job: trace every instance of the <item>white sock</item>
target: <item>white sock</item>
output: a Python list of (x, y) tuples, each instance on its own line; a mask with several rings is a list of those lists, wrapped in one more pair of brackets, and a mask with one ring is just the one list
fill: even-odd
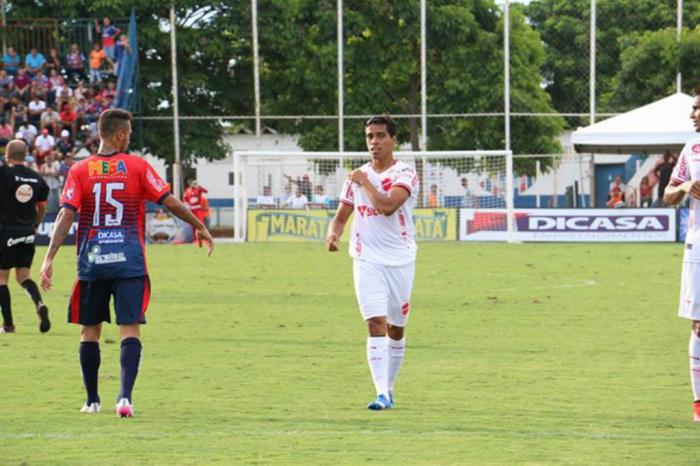
[(689, 347), (690, 368), (691, 382), (691, 386), (693, 391), (694, 401), (700, 400), (700, 338), (693, 332), (691, 332)]
[(389, 390), (393, 392), (395, 381), (399, 372), (404, 357), (406, 342), (406, 338), (404, 337), (400, 340), (394, 340), (387, 336), (389, 362), (388, 371), (388, 384)]
[(388, 350), (387, 339), (384, 335), (380, 337), (368, 337), (367, 342), (367, 358), (374, 384), (376, 389), (377, 395), (382, 394), (388, 397)]

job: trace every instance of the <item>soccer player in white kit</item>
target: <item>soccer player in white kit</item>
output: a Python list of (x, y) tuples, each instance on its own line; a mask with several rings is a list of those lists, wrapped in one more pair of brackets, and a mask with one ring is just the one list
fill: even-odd
[(372, 410), (391, 409), (394, 403), (393, 388), (403, 359), (406, 342), (404, 331), (411, 308), (410, 299), (414, 279), (416, 250), (412, 213), (419, 191), (418, 177), (414, 168), (394, 157), (394, 148), (397, 143), (395, 122), (387, 115), (371, 117), (365, 124), (366, 143), (372, 160), (349, 174), (340, 196), (340, 203), (334, 218), (330, 223), (326, 243), (329, 251), (336, 251), (346, 223), (354, 211), (349, 250), (354, 260), (353, 271), (355, 290), (361, 313), (368, 326), (367, 357), (377, 396), (367, 407)]
[[(682, 270), (679, 312), (680, 317), (692, 320), (689, 350), (691, 385), (694, 397), (694, 420), (700, 422), (700, 137), (695, 137), (686, 143), (675, 166), (669, 183), (664, 192), (664, 203), (671, 205), (679, 204), (686, 194), (690, 194), (690, 212), (688, 222), (684, 256)], [(693, 103), (691, 115), (696, 132), (700, 132), (700, 87), (693, 90)]]

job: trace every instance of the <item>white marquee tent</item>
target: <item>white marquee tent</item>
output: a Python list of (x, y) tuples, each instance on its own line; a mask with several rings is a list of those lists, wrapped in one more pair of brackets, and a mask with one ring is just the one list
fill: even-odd
[(690, 117), (693, 98), (687, 94), (677, 93), (652, 103), (578, 130), (572, 133), (572, 143), (576, 151), (580, 153), (626, 154), (637, 153), (653, 154), (671, 150), (678, 153), (687, 141), (697, 135)]

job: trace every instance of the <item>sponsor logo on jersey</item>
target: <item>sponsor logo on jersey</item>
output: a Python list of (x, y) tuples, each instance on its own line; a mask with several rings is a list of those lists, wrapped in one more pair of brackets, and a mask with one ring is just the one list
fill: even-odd
[(19, 176), (16, 175), (15, 177), (15, 181), (25, 183), (30, 183), (35, 184), (39, 182), (39, 180), (34, 178), (26, 178)]
[(371, 206), (362, 205), (358, 205), (357, 208), (358, 213), (364, 218), (365, 217), (369, 217), (380, 216), (381, 214), (377, 209)]
[(103, 230), (97, 232), (97, 240), (99, 244), (119, 244), (125, 242), (125, 234), (124, 230)]
[(125, 161), (121, 160), (94, 160), (88, 162), (88, 177), (109, 176), (123, 176), (127, 175), (127, 166)]
[(146, 170), (146, 178), (148, 182), (152, 185), (155, 190), (159, 192), (163, 190), (166, 186), (164, 181), (157, 177), (150, 170)]
[(118, 263), (122, 263), (127, 261), (125, 254), (122, 252), (117, 252), (102, 254), (101, 247), (96, 245), (88, 252), (87, 257), (89, 263), (99, 265)]
[(26, 184), (21, 184), (17, 189), (15, 193), (15, 197), (17, 201), (23, 204), (28, 202), (32, 199), (33, 195), (33, 189), (30, 185)]
[(14, 245), (21, 244), (33, 244), (35, 241), (35, 235), (31, 235), (22, 237), (14, 238), (9, 238), (7, 242), (7, 247), (13, 247)]

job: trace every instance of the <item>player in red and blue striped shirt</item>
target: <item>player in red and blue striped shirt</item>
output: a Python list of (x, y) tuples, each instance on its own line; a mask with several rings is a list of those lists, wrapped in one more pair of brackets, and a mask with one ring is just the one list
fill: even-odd
[(74, 221), (75, 213), (79, 213), (77, 240), (78, 274), (69, 303), (68, 322), (82, 325), (81, 333), (80, 360), (87, 397), (82, 412), (94, 413), (101, 409), (97, 386), (100, 357), (99, 342), (102, 322), (110, 322), (109, 300), (114, 299), (115, 315), (121, 338), (121, 388), (117, 404), (117, 414), (123, 417), (132, 417), (131, 393), (138, 371), (141, 355), (140, 324), (145, 324), (145, 314), (150, 298), (150, 283), (145, 253), (145, 201), (157, 202), (169, 209), (174, 215), (187, 222), (198, 232), (200, 242), (207, 243), (209, 255), (213, 249), (213, 240), (206, 228), (185, 205), (170, 193), (168, 186), (145, 159), (125, 153), (131, 134), (131, 113), (120, 109), (112, 109), (101, 113), (98, 124), (101, 142), (98, 153), (72, 166), (65, 184), (55, 229), (41, 269), (42, 288), (49, 289), (52, 282), (53, 260)]

